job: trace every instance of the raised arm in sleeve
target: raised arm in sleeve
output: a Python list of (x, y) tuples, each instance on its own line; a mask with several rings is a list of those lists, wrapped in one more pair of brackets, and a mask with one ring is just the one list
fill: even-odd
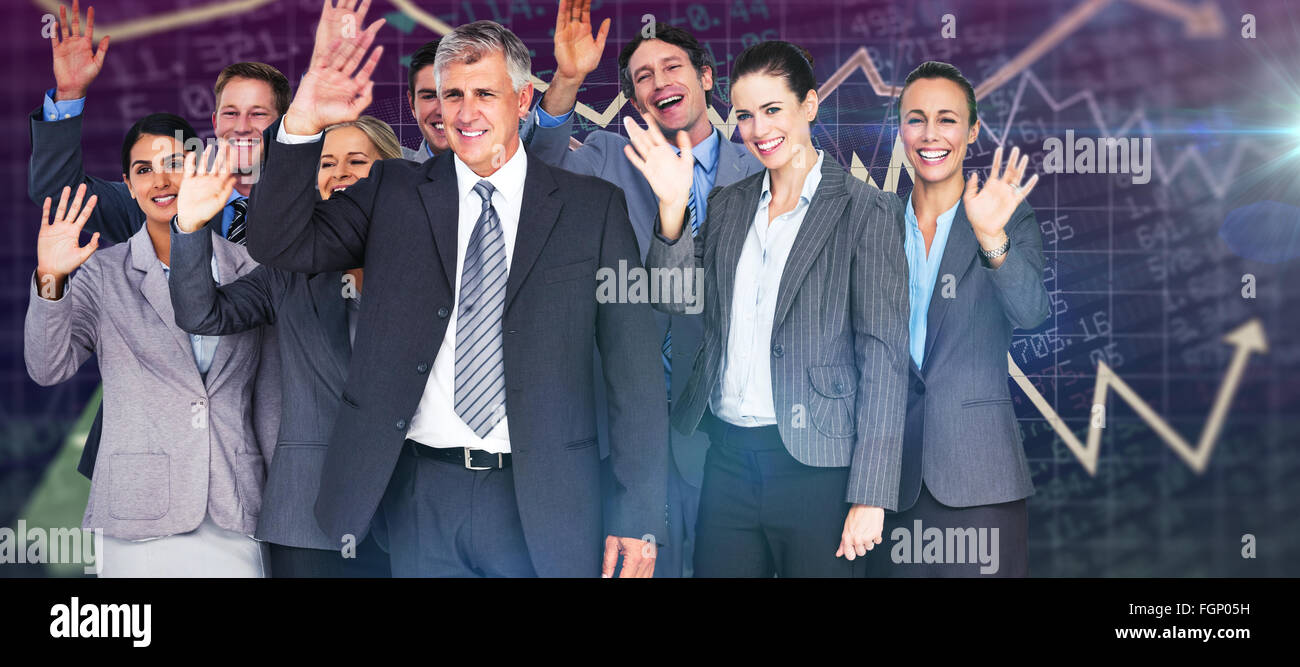
[(1043, 280), (1044, 260), (1040, 227), (1032, 208), (1027, 202), (1022, 202), (1006, 227), (1006, 232), (1012, 244), (1002, 264), (996, 269), (990, 267), (981, 259), (979, 269), (987, 274), (996, 288), (995, 292), (1008, 319), (1015, 328), (1028, 330), (1038, 327), (1051, 313), (1050, 300)]
[(102, 268), (97, 256), (92, 255), (69, 279), (61, 298), (54, 300), (45, 299), (40, 294), (41, 286), (34, 271), (29, 288), (29, 304), (24, 325), (24, 357), (29, 375), (38, 385), (49, 386), (60, 383), (72, 377), (83, 363), (96, 351), (99, 310), (101, 303)]
[(213, 233), (205, 226), (191, 234), (172, 230), (170, 257), (172, 270), (169, 285), (176, 325), (189, 333), (220, 336), (234, 334), (275, 322), (276, 310), (288, 284), (287, 273), (262, 264), (236, 280), (223, 285), (216, 284), (209, 269), (213, 254), (212, 241)]

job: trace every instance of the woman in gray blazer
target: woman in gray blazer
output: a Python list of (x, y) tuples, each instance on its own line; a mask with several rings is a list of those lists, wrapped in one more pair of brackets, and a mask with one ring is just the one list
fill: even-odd
[[(897, 544), (890, 557), (869, 560), (871, 576), (1025, 576), (1027, 572), (1027, 497), (1034, 492), (1009, 391), (1007, 356), (1013, 329), (1033, 329), (1051, 314), (1044, 282), (1040, 228), (1026, 199), (1038, 176), (1018, 187), (1029, 157), (1012, 148), (1005, 172), (999, 172), (1002, 148), (995, 150), (992, 172), (981, 189), (974, 173), (963, 179), (962, 166), (968, 145), (975, 141), (980, 130), (974, 88), (953, 65), (927, 61), (907, 76), (900, 98), (900, 139), (914, 174), (912, 191), (905, 206), (905, 247), (908, 263), (911, 312), (907, 412), (898, 512), (887, 516), (886, 531)], [(961, 548), (931, 544), (936, 534), (963, 536)], [(923, 558), (922, 552), (938, 548), (942, 558)], [(1010, 216), (992, 214), (996, 209), (1015, 209)]]
[[(225, 336), (274, 324), (280, 349), (283, 407), (275, 456), (271, 466), (256, 536), (268, 542), (274, 577), (389, 577), (389, 558), (371, 536), (357, 536), (359, 543), (341, 544), (329, 539), (318, 526), (314, 513), (329, 436), (338, 412), (351, 357), (351, 343), (358, 322), (363, 274), (362, 268), (316, 274), (294, 273), (263, 265), (237, 280), (220, 285), (204, 270), (212, 256), (214, 234), (205, 233), (202, 221), (180, 220), (172, 238), (172, 256), (176, 274), (169, 285), (177, 324), (192, 334)], [(326, 128), (318, 173), (318, 192), (323, 200), (367, 177), (375, 160), (401, 158), (401, 145), (389, 125), (376, 118), (362, 115), (358, 120)]]
[[(83, 204), (84, 184), (72, 198), (66, 187), (51, 221), (49, 197), (45, 201), (24, 338), (25, 361), (31, 378), (45, 387), (69, 379), (92, 353), (97, 357), (103, 384), (103, 435), (82, 527), (104, 531), (99, 576), (163, 577), (174, 576), (264, 577), (268, 570), (263, 545), (253, 539), (274, 432), (267, 428), (258, 433), (252, 407), (278, 412), (279, 395), (254, 396), (255, 377), (264, 355), (262, 331), (220, 337), (188, 335), (175, 325), (168, 292), (171, 219), (191, 194), (181, 183), (187, 141), (199, 141), (189, 123), (172, 114), (153, 114), (136, 123), (128, 132), (122, 148), (123, 179), (146, 217), (146, 224), (126, 242), (98, 251), (98, 233), (83, 248), (77, 238), (96, 203), (94, 195)], [(240, 246), (215, 238), (215, 255), (209, 266), (216, 279), (231, 282), (257, 266)]]
[[(767, 168), (761, 173), (710, 193), (707, 221), (693, 220), (691, 153), (683, 135), (674, 149), (655, 126), (644, 130), (629, 122), (629, 159), (641, 169), (659, 197), (659, 224), (646, 264), (662, 278), (701, 276), (703, 292), (661, 290), (657, 308), (679, 313), (702, 296), (706, 331), (690, 382), (673, 404), (673, 426), (686, 434), (700, 427), (711, 435), (697, 529), (695, 564), (697, 576), (853, 576), (862, 574), (861, 558), (881, 541), (885, 510), (897, 507), (907, 380), (908, 298), (900, 200), (854, 178), (812, 145), (811, 128), (819, 108), (816, 82), (808, 52), (786, 42), (774, 41), (751, 46), (738, 56), (732, 70), (732, 101), (743, 143)], [(994, 214), (1010, 215), (1010, 209), (994, 207)]]

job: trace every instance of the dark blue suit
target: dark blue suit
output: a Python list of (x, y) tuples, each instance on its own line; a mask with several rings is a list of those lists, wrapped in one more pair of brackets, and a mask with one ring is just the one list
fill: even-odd
[[(596, 298), (596, 270), (640, 260), (622, 193), (609, 183), (557, 170), (529, 156), (518, 230), (506, 290), (502, 327), (506, 400), (519, 516), (534, 569), (540, 576), (598, 576), (605, 534), (663, 540), (667, 464), (667, 419), (653, 313), (645, 303), (599, 303)], [(266, 132), (267, 163), (249, 211), (248, 247), (254, 259), (285, 270), (310, 273), (366, 266), (365, 294), (341, 408), (327, 450), (315, 516), (330, 538), (365, 534), (387, 488), (447, 326), (455, 292), (458, 193), (451, 154), (418, 165), (402, 159), (375, 162), (369, 177), (324, 202), (311, 185), (322, 142), (294, 145), (277, 143), (278, 122)], [(598, 346), (603, 360), (612, 437), (610, 458), (617, 485), (609, 512), (602, 512), (592, 375), (593, 350)]]

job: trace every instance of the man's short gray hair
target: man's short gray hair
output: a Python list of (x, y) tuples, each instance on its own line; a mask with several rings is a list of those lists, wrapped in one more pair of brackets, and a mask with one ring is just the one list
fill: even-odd
[(528, 49), (514, 33), (497, 23), (489, 20), (481, 20), (456, 27), (450, 34), (441, 38), (434, 61), (435, 85), (441, 94), (441, 75), (446, 66), (452, 63), (473, 64), (486, 55), (498, 51), (503, 53), (514, 91), (519, 92), (530, 79), (531, 63)]

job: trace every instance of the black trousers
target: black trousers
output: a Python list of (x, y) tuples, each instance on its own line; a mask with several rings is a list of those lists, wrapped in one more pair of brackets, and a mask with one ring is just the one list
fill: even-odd
[(470, 470), (462, 465), (414, 455), (409, 443), (404, 446), (382, 502), (393, 577), (536, 577), (528, 552), (517, 507), (512, 469)]
[(849, 473), (846, 467), (813, 467), (798, 462), (786, 449), (776, 426), (748, 428), (729, 425), (706, 412), (702, 426), (710, 436), (711, 445), (706, 460), (699, 510), (694, 557), (695, 577), (852, 577), (861, 570), (862, 558), (851, 562), (835, 555), (850, 506), (844, 498)]
[(954, 577), (1024, 577), (1028, 575), (1027, 554), (1027, 507), (1025, 499), (997, 504), (958, 508), (944, 505), (934, 498), (923, 482), (915, 504), (903, 512), (886, 512), (883, 543), (867, 554), (866, 575), (875, 578)]
[(354, 558), (344, 558), (340, 550), (321, 550), (288, 546), (270, 543), (269, 548), (271, 567), (271, 576), (275, 578), (389, 578), (390, 574), (389, 556), (378, 546), (372, 533), (357, 545)]

